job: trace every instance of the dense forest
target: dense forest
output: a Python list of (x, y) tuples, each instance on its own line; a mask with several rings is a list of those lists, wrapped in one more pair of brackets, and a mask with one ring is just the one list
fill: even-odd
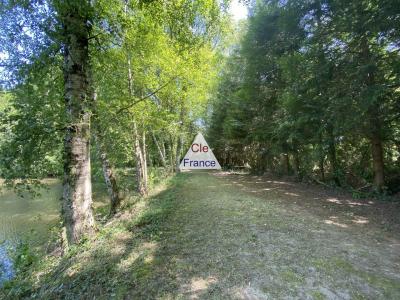
[(396, 1), (339, 1), (261, 1), (252, 7), (248, 24), (242, 24), (240, 42), (229, 48), (227, 61), (222, 71), (210, 118), (209, 135), (223, 164), (231, 166), (241, 166), (248, 164), (254, 172), (271, 171), (277, 173), (294, 175), (301, 179), (306, 177), (316, 180), (356, 189), (399, 192), (400, 149), (399, 52), (399, 7)]
[[(65, 0), (1, 0), (0, 5), (0, 298), (85, 299), (399, 299), (400, 156), (400, 4), (394, 0)], [(209, 144), (196, 146), (215, 156), (223, 170), (203, 172), (180, 170), (180, 163), (200, 131)], [(24, 219), (23, 230), (10, 239), (6, 230), (17, 217)], [(27, 241), (38, 239), (30, 225), (42, 222), (45, 233), (39, 246)], [(233, 19), (231, 9), (241, 5), (248, 15), (239, 21)], [(37, 216), (26, 214), (33, 207), (40, 208)], [(55, 213), (46, 206), (57, 207)]]

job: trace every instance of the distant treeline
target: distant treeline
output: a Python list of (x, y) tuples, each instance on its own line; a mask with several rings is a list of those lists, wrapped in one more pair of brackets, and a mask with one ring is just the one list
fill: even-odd
[(257, 172), (270, 171), (310, 178), (335, 184), (381, 191), (387, 188), (395, 193), (400, 187), (400, 92), (399, 83), (400, 59), (399, 55), (400, 31), (400, 7), (396, 0), (380, 1), (349, 1), (337, 0), (315, 1), (259, 1), (251, 8), (249, 21), (241, 27), (243, 34), (240, 42), (229, 48), (229, 53), (214, 100), (208, 136), (217, 156), (225, 167), (248, 164)]

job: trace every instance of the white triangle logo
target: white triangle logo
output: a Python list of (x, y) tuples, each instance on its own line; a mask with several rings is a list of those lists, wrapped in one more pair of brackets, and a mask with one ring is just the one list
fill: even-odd
[(185, 156), (182, 160), (179, 167), (181, 170), (186, 169), (221, 169), (221, 167), (214, 155), (211, 149), (208, 145), (204, 138), (204, 136), (200, 133), (198, 133)]

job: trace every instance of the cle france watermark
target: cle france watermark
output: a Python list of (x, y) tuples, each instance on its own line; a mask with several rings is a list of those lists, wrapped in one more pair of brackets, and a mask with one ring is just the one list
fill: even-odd
[(213, 153), (211, 149), (205, 140), (204, 136), (200, 133), (198, 133), (195, 138), (185, 156), (182, 160), (179, 167), (182, 170), (187, 169), (221, 169), (220, 165)]

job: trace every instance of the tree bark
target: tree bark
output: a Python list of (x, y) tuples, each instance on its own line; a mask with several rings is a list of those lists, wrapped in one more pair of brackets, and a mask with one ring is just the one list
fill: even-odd
[(294, 166), (295, 174), (298, 179), (300, 179), (301, 175), (300, 177), (300, 164), (299, 151), (296, 149), (294, 152), (293, 157), (294, 155)]
[(121, 199), (118, 188), (117, 181), (114, 175), (114, 169), (108, 159), (106, 149), (98, 115), (97, 104), (97, 93), (92, 85), (91, 91), (92, 89), (93, 113), (92, 123), (93, 125), (93, 136), (96, 143), (97, 147), (98, 156), (100, 160), (102, 165), (103, 175), (107, 189), (108, 194), (110, 198), (110, 210), (109, 215), (111, 216), (115, 214), (117, 210), (120, 205)]
[(334, 181), (337, 186), (341, 186), (340, 180), (338, 172), (338, 167), (336, 153), (336, 145), (332, 127), (328, 125), (328, 139), (329, 137), (328, 146), (328, 150), (329, 160), (331, 165), (333, 177)]
[(147, 193), (146, 180), (144, 180), (145, 173), (144, 164), (143, 153), (140, 144), (140, 138), (137, 127), (136, 122), (133, 122), (133, 130), (135, 151), (136, 168), (137, 190), (137, 192), (141, 195), (146, 195)]
[(325, 175), (324, 162), (324, 157), (320, 157), (319, 163), (319, 167), (321, 175), (321, 179), (324, 183), (325, 179)]
[[(179, 128), (177, 145), (176, 149), (175, 164), (175, 171), (178, 172), (181, 170), (179, 168), (180, 164), (183, 147), (184, 139), (183, 131), (184, 129), (184, 123), (186, 112), (186, 108), (184, 100), (182, 98), (180, 105), (180, 123)], [(185, 87), (184, 85), (183, 90), (186, 94), (187, 89), (186, 85)]]
[(176, 153), (175, 170), (177, 172), (181, 171), (180, 170), (179, 167), (180, 165), (181, 155), (183, 147), (183, 135), (184, 134), (180, 133), (178, 139), (178, 141)]
[[(371, 145), (371, 152), (373, 167), (374, 177), (373, 184), (376, 190), (382, 191), (384, 184), (384, 169), (383, 150), (383, 146), (381, 132), (381, 121), (379, 117), (379, 102), (375, 102), (371, 104), (367, 111), (370, 120), (369, 137)], [(365, 64), (371, 64), (372, 59), (367, 38), (364, 35), (361, 39), (361, 49)], [(375, 83), (375, 73), (373, 69), (370, 69), (365, 75), (365, 84), (368, 86), (373, 86)]]
[(97, 132), (94, 135), (97, 146), (98, 151), (98, 155), (102, 164), (103, 175), (107, 189), (110, 200), (110, 213), (109, 211), (110, 216), (114, 215), (117, 211), (120, 205), (121, 200), (117, 183), (111, 163), (109, 162), (102, 138)]
[(177, 146), (176, 139), (171, 135), (170, 134), (170, 139), (168, 147), (169, 152), (170, 168), (170, 172), (174, 173), (174, 169), (176, 158), (176, 150)]
[(148, 175), (147, 158), (147, 154), (146, 139), (146, 135), (144, 130), (143, 129), (142, 138), (142, 153), (143, 161), (142, 165), (143, 169), (143, 182), (146, 193), (147, 195), (148, 189)]
[[(134, 143), (136, 162), (136, 170), (137, 186), (137, 190), (140, 195), (146, 195), (148, 190), (147, 183), (147, 169), (145, 141), (145, 137), (143, 135), (143, 149), (141, 148), (140, 143), (140, 138), (136, 123), (137, 122), (133, 121), (133, 133)], [(129, 53), (128, 52), (128, 57), (127, 61), (128, 67), (128, 91), (131, 98), (134, 94), (133, 87), (133, 78)], [(125, 3), (125, 13), (127, 13), (127, 6), (128, 0)]]
[(165, 146), (163, 151), (158, 141), (157, 140), (155, 135), (153, 131), (151, 131), (152, 137), (155, 144), (157, 148), (160, 158), (161, 163), (164, 168), (165, 168), (167, 164), (166, 165), (165, 150)]
[(370, 141), (371, 143), (372, 160), (373, 164), (374, 179), (373, 183), (375, 188), (379, 191), (381, 191), (384, 185), (384, 169), (383, 150), (382, 141), (379, 134), (376, 133), (372, 134)]
[(73, 244), (78, 243), (85, 237), (94, 234), (94, 220), (92, 212), (92, 196), (90, 150), (90, 122), (91, 100), (89, 89), (89, 76), (90, 70), (88, 46), (88, 39), (91, 28), (88, 17), (83, 13), (73, 3), (60, 7), (59, 14), (62, 22), (64, 42), (63, 54), (64, 58), (64, 81), (66, 110), (68, 121), (68, 125), (64, 143), (64, 170), (62, 210), (68, 243)]
[(284, 153), (284, 157), (285, 167), (286, 171), (285, 169), (287, 175), (290, 175), (290, 164), (289, 155), (288, 153)]
[(166, 163), (167, 160), (166, 150), (165, 143), (165, 142), (162, 138), (161, 140), (161, 149), (163, 156), (165, 160)]

